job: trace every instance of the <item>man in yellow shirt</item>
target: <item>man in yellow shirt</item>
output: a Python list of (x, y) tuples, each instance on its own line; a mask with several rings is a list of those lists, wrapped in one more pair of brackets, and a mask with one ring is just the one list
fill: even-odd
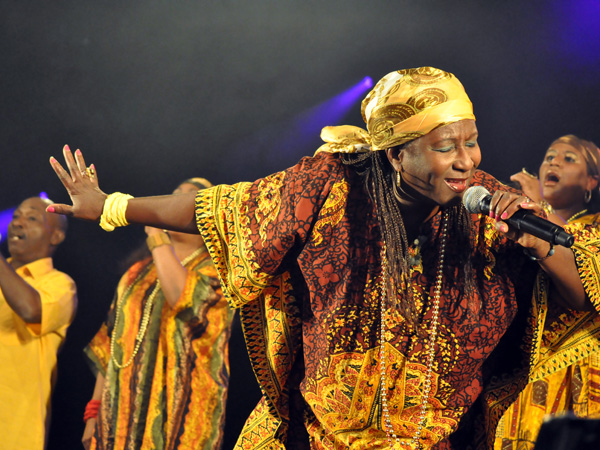
[(56, 370), (57, 353), (65, 338), (67, 328), (74, 318), (77, 303), (75, 283), (69, 276), (53, 268), (52, 255), (57, 247), (65, 239), (66, 221), (57, 215), (46, 213), (45, 208), (52, 202), (38, 197), (33, 197), (22, 202), (15, 211), (7, 233), (8, 249), (11, 257), (7, 260), (0, 254), (0, 448), (15, 450), (44, 450), (49, 415), (51, 392)]

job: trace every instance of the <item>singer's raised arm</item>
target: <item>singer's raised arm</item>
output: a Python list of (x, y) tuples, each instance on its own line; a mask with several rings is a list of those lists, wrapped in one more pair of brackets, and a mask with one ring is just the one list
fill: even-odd
[[(48, 211), (85, 220), (96, 221), (100, 220), (108, 197), (98, 186), (98, 176), (94, 165), (87, 167), (83, 156), (80, 150), (76, 150), (74, 156), (69, 147), (65, 145), (63, 152), (68, 173), (54, 157), (50, 158), (51, 165), (67, 191), (72, 201), (72, 205), (62, 204), (53, 204), (48, 207)], [(150, 197), (130, 198), (123, 205), (124, 217), (128, 223), (136, 223), (159, 228), (198, 234), (194, 218), (194, 193), (185, 193)], [(113, 208), (119, 208), (118, 198), (113, 203)]]
[(542, 269), (550, 278), (555, 289), (554, 300), (569, 308), (582, 311), (592, 310), (593, 307), (585, 291), (573, 253), (570, 248), (560, 245), (555, 245), (528, 232), (514, 228), (509, 220), (518, 210), (527, 210), (539, 215), (542, 210), (542, 206), (528, 198), (519, 197), (509, 192), (497, 190), (493, 195), (486, 211), (490, 216), (496, 219), (496, 227), (498, 231), (505, 233), (507, 237), (520, 244), (531, 259), (537, 261)]

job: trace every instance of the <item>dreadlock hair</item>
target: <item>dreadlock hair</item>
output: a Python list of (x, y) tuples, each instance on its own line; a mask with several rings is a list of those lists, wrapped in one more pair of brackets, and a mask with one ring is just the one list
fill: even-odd
[[(403, 275), (409, 273), (409, 260), (408, 256), (409, 244), (404, 227), (404, 222), (399, 202), (393, 194), (395, 174), (384, 151), (374, 151), (365, 153), (343, 154), (342, 161), (346, 164), (353, 167), (362, 179), (367, 193), (375, 204), (381, 234), (386, 250), (387, 267), (386, 272), (382, 274), (385, 280), (387, 302), (393, 304), (412, 328), (418, 330), (417, 324), (419, 320), (415, 302), (412, 297), (412, 289), (405, 289), (403, 293), (399, 291)], [(473, 227), (470, 215), (460, 202), (459, 204), (448, 207), (448, 232), (452, 237), (452, 247), (458, 251), (458, 260), (464, 268), (464, 293), (469, 297), (473, 294), (476, 288), (471, 255), (474, 244), (470, 234)], [(447, 279), (454, 279), (454, 274), (447, 274)], [(400, 147), (404, 147), (411, 142)]]

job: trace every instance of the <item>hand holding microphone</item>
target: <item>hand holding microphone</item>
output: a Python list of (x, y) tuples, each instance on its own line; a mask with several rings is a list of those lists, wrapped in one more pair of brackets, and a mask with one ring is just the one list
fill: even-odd
[[(568, 233), (561, 227), (549, 221), (535, 215), (532, 211), (524, 209), (520, 209), (507, 219), (501, 219), (512, 227), (530, 234), (554, 245), (560, 245), (566, 247), (571, 247), (574, 242), (574, 236)], [(486, 188), (482, 186), (472, 186), (466, 190), (462, 200), (464, 205), (468, 212), (476, 214), (489, 214), (492, 196)]]

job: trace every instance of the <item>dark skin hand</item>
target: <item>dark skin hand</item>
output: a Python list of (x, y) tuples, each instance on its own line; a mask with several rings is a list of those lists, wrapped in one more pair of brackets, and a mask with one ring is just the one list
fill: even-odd
[[(552, 257), (540, 263), (542, 269), (549, 273), (554, 283), (555, 289), (551, 289), (549, 293), (551, 300), (561, 304), (562, 306), (578, 310), (590, 311), (595, 309), (583, 290), (581, 283), (577, 283), (574, 279), (567, 285), (556, 281), (548, 269), (548, 264), (552, 264), (555, 262)], [(539, 179), (535, 176), (523, 170), (511, 176), (511, 180), (520, 183), (522, 189), (529, 197), (538, 202), (543, 200)], [(567, 218), (582, 208), (583, 206), (576, 205), (571, 210), (567, 210), (566, 215), (563, 217), (556, 213), (548, 214), (548, 220), (554, 223), (562, 226), (567, 222)], [(570, 253), (574, 262), (574, 257), (571, 250), (561, 247), (555, 247), (555, 252), (565, 253), (564, 258), (568, 257), (568, 253)], [(554, 270), (560, 270), (559, 266)], [(585, 298), (581, 298), (582, 292)]]
[[(64, 204), (54, 204), (49, 206), (48, 211), (90, 221), (99, 221), (107, 195), (99, 189), (97, 174), (90, 176), (86, 171), (86, 164), (80, 149), (73, 155), (68, 146), (64, 146), (63, 152), (68, 171), (68, 173), (54, 157), (50, 157), (50, 163), (72, 200), (72, 206)], [(128, 203), (126, 214), (126, 218), (129, 223), (137, 223), (157, 228), (183, 232), (193, 234), (199, 234), (195, 221), (195, 192), (148, 197), (131, 199)]]
[[(576, 266), (573, 252), (569, 249), (562, 246), (555, 246), (553, 255), (539, 262), (540, 267), (549, 275), (560, 297), (555, 299), (568, 308), (584, 311), (592, 310), (593, 306), (587, 297)], [(527, 209), (532, 211), (537, 215), (542, 215), (542, 207), (526, 197), (506, 192), (496, 191), (493, 196), (490, 206), (490, 217), (497, 219), (496, 228), (510, 239), (529, 249), (532, 254), (538, 258), (542, 258), (547, 255), (550, 249), (549, 243), (527, 233), (521, 232), (508, 226), (503, 220), (511, 216), (519, 209)]]

